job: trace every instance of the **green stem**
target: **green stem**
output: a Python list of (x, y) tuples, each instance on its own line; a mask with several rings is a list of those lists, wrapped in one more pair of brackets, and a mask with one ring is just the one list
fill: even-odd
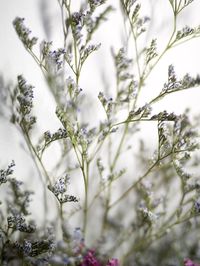
[[(109, 180), (108, 187), (106, 191), (106, 200), (104, 208), (105, 211), (104, 212), (101, 231), (101, 236), (103, 236), (105, 231), (107, 227), (107, 222), (108, 218), (109, 208), (111, 197), (112, 180)], [(110, 168), (110, 175), (112, 179), (113, 170), (111, 162), (112, 146), (112, 141), (111, 136), (109, 136), (108, 151), (108, 164)]]
[(51, 180), (48, 174), (46, 169), (45, 168), (45, 167), (38, 154), (30, 139), (29, 135), (25, 129), (24, 130), (25, 134), (27, 138), (27, 140), (31, 148), (39, 163), (46, 178), (46, 181), (50, 184), (51, 184)]
[(158, 162), (158, 160), (156, 160), (156, 162), (152, 164), (150, 168), (145, 172), (145, 174), (140, 177), (137, 181), (133, 183), (133, 185), (128, 188), (122, 195), (121, 197), (120, 197), (109, 206), (110, 209), (114, 207), (115, 206), (126, 197), (127, 197), (127, 196), (132, 190), (134, 188), (148, 175), (157, 164)]
[[(165, 155), (161, 158), (157, 159), (145, 173), (144, 175), (143, 175), (127, 189), (121, 196), (122, 197), (120, 197), (109, 206), (109, 208), (111, 208), (115, 206), (121, 201), (128, 196), (128, 195), (132, 190), (134, 188), (147, 176), (148, 176), (148, 175), (158, 163), (172, 154), (172, 152), (169, 152), (169, 153)], [(183, 152), (188, 150), (180, 150), (173, 153), (178, 153)]]
[(64, 235), (63, 232), (63, 224), (64, 220), (63, 211), (63, 205), (61, 202), (59, 208), (60, 206), (60, 224), (62, 235), (62, 240), (64, 238), (63, 235)]
[(161, 228), (161, 231), (157, 233), (149, 235), (148, 238), (143, 239), (140, 241), (139, 242), (137, 241), (136, 245), (133, 245), (123, 256), (122, 261), (125, 262), (127, 258), (137, 251), (139, 251), (143, 250), (147, 248), (153, 243), (154, 243), (163, 237), (175, 226), (183, 223), (188, 221), (197, 216), (198, 215), (192, 215), (194, 216), (189, 215), (188, 217), (187, 213), (182, 219), (177, 219), (176, 221), (169, 225), (164, 228)]
[(82, 165), (82, 172), (84, 179), (85, 196), (84, 207), (84, 219), (83, 228), (84, 236), (86, 237), (87, 230), (87, 226), (88, 210), (88, 195), (89, 179), (89, 164), (83, 160)]
[[(165, 48), (161, 54), (159, 56), (152, 66), (150, 68), (146, 75), (144, 73), (144, 80), (146, 80), (149, 75), (150, 75), (152, 71), (160, 61), (162, 58), (170, 48), (172, 48), (174, 42), (172, 41), (175, 35), (177, 26), (177, 16), (174, 12), (174, 17), (173, 30), (171, 35)], [(144, 71), (143, 74), (145, 71), (144, 69)]]
[[(46, 185), (44, 181), (43, 180), (40, 168), (38, 164), (38, 161), (46, 177), (46, 180), (51, 184), (50, 178), (39, 156), (34, 146), (33, 145), (28, 133), (26, 129), (23, 125), (23, 122), (20, 126), (22, 130), (23, 134), (24, 132), (23, 136), (25, 136), (25, 138), (27, 145), (37, 169), (40, 176), (43, 187), (44, 195), (44, 217), (45, 215), (44, 224), (44, 228), (46, 225), (46, 219), (48, 211), (48, 203), (47, 198)], [(35, 159), (36, 157), (37, 159), (37, 160)]]
[(125, 130), (124, 128), (123, 134), (121, 139), (116, 153), (112, 163), (111, 166), (111, 171), (112, 173), (114, 169), (121, 153), (121, 151), (123, 144), (125, 140), (126, 135), (128, 131), (129, 122), (128, 121), (125, 125)]
[[(81, 161), (79, 158), (75, 145), (73, 145), (76, 154), (77, 160), (78, 158), (79, 165), (81, 169), (84, 181), (85, 198), (84, 205), (84, 211), (83, 209), (84, 215), (83, 228), (84, 234), (86, 237), (87, 223), (87, 219), (88, 213), (87, 215), (88, 209), (88, 195), (89, 173), (89, 162), (85, 160), (84, 155), (84, 151), (81, 152)], [(76, 38), (73, 33), (73, 30), (72, 33), (73, 39), (74, 57), (75, 68), (76, 84), (77, 89), (79, 84), (80, 70), (80, 58), (78, 58), (77, 43)], [(70, 3), (68, 4), (70, 5), (66, 5), (66, 7), (68, 14), (69, 18), (71, 18)]]
[(60, 7), (61, 15), (62, 24), (63, 34), (64, 41), (63, 39), (64, 47), (66, 50), (67, 45), (66, 41), (67, 37), (67, 30), (65, 24), (64, 10), (63, 9), (64, 5), (63, 0), (61, 4), (59, 0), (58, 1)]

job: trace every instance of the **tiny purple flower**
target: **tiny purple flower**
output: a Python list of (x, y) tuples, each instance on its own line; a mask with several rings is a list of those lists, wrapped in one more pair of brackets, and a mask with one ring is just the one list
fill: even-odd
[(93, 250), (89, 250), (85, 256), (84, 257), (82, 262), (80, 266), (102, 266), (101, 264), (95, 256), (95, 251)]
[(200, 266), (200, 264), (196, 263), (195, 263), (191, 260), (189, 258), (185, 258), (187, 259), (184, 259), (184, 266)]
[(110, 259), (106, 265), (107, 266), (119, 266), (119, 261), (117, 259), (113, 258), (111, 259)]

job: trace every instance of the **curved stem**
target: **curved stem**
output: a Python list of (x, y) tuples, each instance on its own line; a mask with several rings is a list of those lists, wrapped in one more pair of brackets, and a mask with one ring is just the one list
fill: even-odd
[(39, 163), (41, 167), (46, 178), (46, 181), (50, 182), (48, 183), (51, 184), (51, 180), (44, 165), (39, 156), (35, 148), (32, 143), (28, 133), (27, 132), (24, 128), (23, 126), (23, 129), (27, 138), (29, 144), (31, 148)]
[(86, 237), (87, 230), (87, 226), (88, 210), (88, 196), (89, 180), (89, 165), (86, 161), (86, 164), (83, 159), (82, 165), (83, 163), (82, 170), (82, 171), (84, 179), (85, 194), (84, 209), (84, 219), (83, 228), (84, 236)]
[(155, 67), (160, 61), (162, 58), (170, 48), (172, 48), (174, 42), (172, 41), (175, 35), (177, 27), (177, 16), (174, 12), (174, 17), (173, 30), (171, 35), (166, 46), (165, 47), (163, 51), (159, 56), (152, 66), (150, 68), (146, 75), (144, 73), (144, 80), (146, 80), (149, 75), (150, 75), (152, 71)]
[(182, 219), (178, 219), (174, 222), (164, 228), (161, 228), (161, 232), (155, 233), (148, 236), (148, 238), (142, 239), (143, 240), (137, 242), (135, 246), (134, 244), (123, 256), (122, 261), (125, 262), (128, 257), (132, 255), (134, 251), (135, 252), (140, 251), (147, 248), (153, 243), (154, 243), (163, 237), (175, 226), (181, 224), (190, 220), (193, 218), (194, 218), (198, 215), (188, 215), (186, 214)]
[[(46, 177), (49, 182), (50, 183), (51, 183), (48, 174), (45, 169), (43, 164), (32, 143), (28, 133), (26, 129), (24, 127), (22, 123), (20, 126), (22, 130), (22, 132), (24, 132), (23, 136), (25, 136), (25, 141), (26, 139), (27, 146), (30, 152), (37, 169), (40, 176), (41, 181), (43, 186), (44, 196), (44, 215), (45, 219), (44, 220), (44, 227), (46, 227), (46, 220), (48, 209), (47, 191), (46, 185), (44, 181), (43, 180), (40, 168), (38, 164), (38, 162), (39, 162), (42, 169), (43, 169), (43, 173), (44, 173)], [(36, 160), (35, 158), (37, 158), (37, 162)]]
[(62, 27), (63, 31), (63, 35), (64, 41), (63, 39), (64, 47), (66, 50), (67, 42), (66, 44), (67, 35), (67, 31), (65, 23), (64, 11), (63, 9), (64, 5), (63, 0), (61, 4), (59, 0), (58, 1), (60, 7), (61, 13)]
[(134, 188), (148, 175), (157, 164), (159, 160), (156, 160), (156, 162), (152, 164), (150, 168), (146, 171), (144, 175), (143, 175), (126, 190), (122, 195), (123, 196), (121, 196), (109, 206), (109, 208), (113, 208), (115, 206), (126, 197), (127, 197), (127, 196), (132, 190)]
[[(143, 175), (127, 189), (120, 197), (109, 206), (109, 208), (111, 208), (115, 206), (121, 201), (128, 196), (128, 195), (137, 185), (138, 184), (147, 176), (159, 162), (168, 157), (171, 155), (172, 155), (172, 151), (170, 152), (162, 157), (157, 159), (150, 167), (145, 173), (144, 175)], [(179, 150), (175, 152), (173, 153), (179, 153), (187, 151), (188, 150)]]

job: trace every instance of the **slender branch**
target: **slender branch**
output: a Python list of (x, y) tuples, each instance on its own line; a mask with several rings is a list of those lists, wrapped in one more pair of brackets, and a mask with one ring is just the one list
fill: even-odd
[(141, 241), (137, 241), (137, 243), (130, 248), (123, 256), (122, 261), (125, 262), (127, 258), (135, 252), (148, 248), (152, 243), (152, 242), (154, 243), (166, 235), (174, 226), (182, 224), (200, 215), (188, 215), (186, 214), (182, 219), (178, 219), (174, 222), (170, 224), (168, 224), (165, 228), (161, 228), (161, 232), (159, 232), (149, 235), (148, 238), (142, 239)]

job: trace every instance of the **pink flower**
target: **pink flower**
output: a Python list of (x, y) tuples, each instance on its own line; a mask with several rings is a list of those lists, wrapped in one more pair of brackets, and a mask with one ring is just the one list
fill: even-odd
[(101, 264), (95, 256), (95, 252), (93, 250), (89, 250), (84, 257), (82, 263), (81, 262), (80, 266), (102, 266)]
[(119, 266), (119, 263), (117, 259), (113, 258), (111, 259), (110, 259), (106, 265), (107, 266)]
[(189, 258), (185, 258), (187, 259), (184, 259), (184, 266), (200, 266), (200, 264), (196, 263), (195, 263), (191, 260)]

